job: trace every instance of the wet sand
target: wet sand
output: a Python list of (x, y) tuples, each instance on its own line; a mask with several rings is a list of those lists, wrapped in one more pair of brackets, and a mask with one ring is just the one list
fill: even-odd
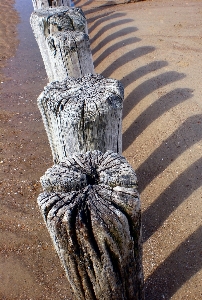
[[(143, 216), (144, 264), (146, 300), (179, 299), (201, 299), (202, 235), (201, 224), (202, 184), (202, 146), (201, 137), (202, 129), (201, 74), (202, 64), (200, 59), (202, 50), (201, 30), (202, 26), (202, 1), (163, 0), (145, 1), (137, 3), (99, 7), (102, 1), (78, 1), (74, 4), (82, 7), (87, 18), (96, 73), (121, 80), (125, 88), (125, 96), (123, 116), (123, 153), (137, 172), (141, 196)], [(16, 24), (19, 18), (9, 4), (0, 20), (3, 25), (7, 13), (11, 16), (10, 21), (12, 26), (2, 31), (7, 35), (1, 33), (0, 43), (6, 44), (4, 49), (7, 60), (0, 61), (0, 73), (4, 78), (0, 87), (0, 192), (1, 196), (0, 211), (0, 299), (12, 300), (73, 299), (69, 286), (51, 242), (36, 203), (36, 198), (40, 191), (39, 178), (52, 163), (52, 157), (36, 101), (47, 81), (42, 61), (29, 24), (29, 16), (32, 10), (31, 0), (17, 0), (16, 4), (21, 20), (18, 26), (18, 36), (16, 36)], [(19, 37), (20, 43), (16, 49)]]
[(5, 1), (4, 3), (0, 2), (0, 79), (2, 83), (3, 79), (3, 78), (1, 70), (4, 65), (5, 67), (6, 61), (7, 59), (14, 55), (18, 42), (16, 26), (19, 21), (19, 18), (17, 12), (13, 9), (13, 5), (14, 1), (10, 0), (11, 1)]

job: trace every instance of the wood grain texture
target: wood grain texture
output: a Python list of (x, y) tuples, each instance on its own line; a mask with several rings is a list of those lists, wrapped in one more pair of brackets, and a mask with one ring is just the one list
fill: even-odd
[(40, 180), (44, 191), (38, 198), (38, 203), (52, 239), (75, 295), (78, 300), (123, 300), (143, 300), (142, 250), (141, 233), (141, 216), (139, 195), (137, 189), (137, 179), (134, 171), (124, 157), (112, 152), (101, 153), (100, 151), (94, 151), (83, 154), (78, 154), (50, 168)]
[(32, 0), (34, 10), (39, 9), (47, 8), (51, 5), (49, 5), (49, 0)]
[(69, 6), (70, 8), (71, 4), (71, 0), (32, 0), (33, 5), (34, 9), (34, 10), (39, 9), (41, 9), (51, 7), (65, 6)]
[(54, 75), (54, 70), (52, 69), (51, 58), (49, 55), (48, 48), (46, 41), (49, 36), (58, 32), (75, 31), (82, 32), (88, 34), (87, 24), (86, 19), (83, 12), (80, 8), (75, 8), (65, 7), (61, 7), (42, 9), (38, 9), (34, 11), (31, 15), (30, 22), (34, 35), (39, 47), (44, 63), (47, 74), (50, 82), (55, 80)]
[(85, 74), (94, 73), (93, 59), (90, 47), (90, 43), (88, 35), (82, 32), (66, 31), (64, 32), (58, 32), (50, 35), (46, 40), (47, 45), (48, 49), (48, 53), (50, 58), (52, 72), (53, 74), (53, 81), (60, 81), (64, 80), (67, 76), (77, 78), (84, 76)]
[(38, 104), (49, 140), (52, 151), (54, 162), (59, 162), (75, 153), (84, 153), (91, 150), (99, 150), (103, 152), (110, 150), (121, 154), (122, 150), (122, 109), (124, 94), (123, 87), (119, 81), (112, 79), (107, 79), (98, 74), (94, 75), (90, 74), (78, 79), (68, 78), (61, 82), (54, 82), (47, 85), (41, 94), (38, 99)]

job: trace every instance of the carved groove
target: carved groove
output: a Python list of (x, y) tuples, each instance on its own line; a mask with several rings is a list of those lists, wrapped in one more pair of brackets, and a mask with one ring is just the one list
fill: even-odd
[(124, 157), (112, 152), (101, 153), (100, 151), (93, 151), (82, 154), (76, 154), (72, 157), (49, 169), (41, 179), (41, 183), (44, 191), (38, 198), (38, 203), (58, 254), (65, 269), (68, 279), (77, 298), (83, 300), (107, 299), (142, 300), (143, 278), (141, 260), (141, 234), (140, 203), (137, 188), (137, 179), (135, 173), (127, 162)]

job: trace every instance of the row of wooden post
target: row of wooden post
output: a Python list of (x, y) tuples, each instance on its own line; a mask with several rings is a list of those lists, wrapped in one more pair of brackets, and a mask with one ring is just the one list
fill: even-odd
[(120, 82), (116, 80), (107, 78), (95, 73), (91, 51), (86, 19), (81, 9), (77, 8), (71, 8), (69, 1), (61, 0), (50, 1), (46, 0), (33, 0), (34, 11), (31, 16), (30, 22), (42, 56), (50, 84), (45, 87), (38, 99), (38, 104), (52, 151), (54, 164), (40, 180), (44, 191), (38, 198), (39, 206), (58, 255), (65, 270), (76, 299), (81, 300), (144, 300), (143, 285), (141, 224), (141, 213), (136, 174), (122, 154), (122, 111), (124, 96), (124, 91)]

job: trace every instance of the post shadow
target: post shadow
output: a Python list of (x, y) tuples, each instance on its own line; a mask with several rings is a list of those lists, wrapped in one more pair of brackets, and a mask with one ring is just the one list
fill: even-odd
[[(87, 23), (89, 24), (97, 20), (98, 20), (98, 17), (100, 19), (107, 16), (111, 15), (113, 12), (104, 12), (104, 13), (94, 16), (90, 18), (91, 17), (87, 18)], [(90, 31), (91, 26), (89, 29)]]
[[(185, 74), (174, 71), (169, 71), (151, 78), (145, 81), (138, 86), (128, 95), (124, 101), (123, 118), (125, 118), (130, 112), (140, 101), (153, 92), (158, 89), (169, 84), (182, 79), (185, 78)], [(138, 50), (141, 51), (141, 49)]]
[(110, 13), (105, 13), (101, 15), (99, 15), (93, 18), (89, 18), (88, 21), (88, 23), (95, 21), (93, 25), (91, 26), (90, 27), (88, 31), (90, 33), (94, 30), (100, 25), (104, 23), (103, 22), (107, 21), (111, 20), (110, 21), (114, 19), (123, 17), (127, 14), (125, 13), (118, 12), (113, 14), (113, 12), (108, 12)]
[(188, 118), (185, 122), (181, 124), (181, 126), (166, 139), (162, 143), (140, 166), (136, 169), (136, 173), (141, 180), (139, 183), (139, 192), (141, 193), (152, 180), (156, 177), (172, 163), (176, 158), (193, 145), (198, 142), (202, 139), (202, 125), (201, 121), (202, 117), (202, 113), (198, 115), (195, 115)]
[(179, 104), (185, 101), (193, 96), (192, 90), (187, 88), (181, 89), (182, 88), (178, 88), (166, 94), (159, 98), (151, 105), (145, 109), (140, 116), (136, 119), (134, 121), (124, 133), (123, 136), (123, 151), (125, 151), (134, 141), (148, 126), (158, 118), (164, 114), (165, 112)]
[[(115, 28), (119, 26), (124, 24), (127, 28), (127, 23), (129, 23), (133, 21), (132, 19), (122, 19), (120, 20), (119, 20), (109, 23), (104, 26), (95, 34), (91, 40), (91, 44), (92, 43), (96, 40), (100, 38), (102, 35), (103, 34), (115, 27)], [(119, 31), (117, 28), (117, 36)]]
[(201, 186), (202, 182), (202, 176), (201, 178), (202, 170), (202, 158), (200, 158), (190, 166), (182, 173), (168, 186), (164, 192), (160, 194), (158, 198), (142, 213), (143, 231), (143, 242), (146, 242), (152, 235), (165, 221), (171, 214), (174, 211), (196, 190)]
[(104, 59), (105, 59), (112, 53), (118, 49), (119, 49), (128, 45), (130, 45), (140, 41), (140, 39), (135, 37), (131, 37), (131, 38), (126, 39), (118, 42), (109, 47), (103, 52), (102, 53), (94, 62), (94, 66), (96, 67), (101, 63), (102, 63)]
[(174, 250), (168, 257), (148, 278), (145, 283), (145, 300), (169, 300), (178, 290), (181, 286), (199, 271), (201, 270), (202, 266), (202, 258), (201, 260), (202, 246), (201, 242), (202, 240), (202, 226), (198, 226), (200, 227), (193, 233)]
[[(114, 72), (122, 66), (133, 60), (145, 55), (154, 51), (155, 49), (154, 47), (150, 46), (143, 46), (132, 50), (124, 54), (113, 62), (112, 64), (105, 69), (102, 73), (103, 76), (106, 77), (110, 77), (113, 72)], [(124, 102), (124, 106), (125, 104), (125, 103), (126, 99)]]
[(154, 61), (144, 66), (138, 68), (134, 70), (134, 71), (127, 75), (123, 77), (123, 78), (121, 81), (124, 87), (125, 88), (132, 83), (133, 83), (137, 80), (143, 76), (147, 75), (147, 74), (162, 68), (168, 66), (168, 63), (165, 61)]
[[(124, 36), (134, 32), (138, 30), (137, 28), (133, 27), (127, 27), (125, 28), (124, 28), (107, 36), (107, 37), (100, 41), (98, 45), (96, 47), (92, 48), (92, 54), (94, 54), (110, 42), (111, 42), (115, 39), (119, 38), (121, 35), (122, 39)], [(91, 42), (92, 44), (92, 39)]]

